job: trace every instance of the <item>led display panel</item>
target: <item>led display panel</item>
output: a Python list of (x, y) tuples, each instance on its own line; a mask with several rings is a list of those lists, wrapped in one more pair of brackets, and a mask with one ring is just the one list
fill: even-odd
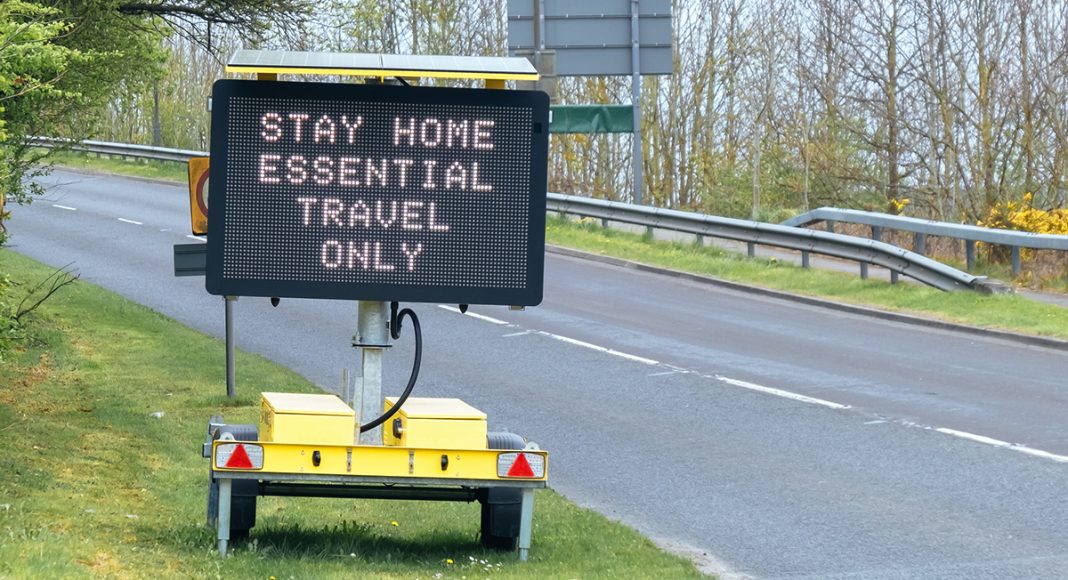
[(371, 85), (219, 80), (213, 89), (208, 255), (206, 285), (211, 294), (472, 304), (537, 305), (542, 297), (549, 103), (543, 92)]

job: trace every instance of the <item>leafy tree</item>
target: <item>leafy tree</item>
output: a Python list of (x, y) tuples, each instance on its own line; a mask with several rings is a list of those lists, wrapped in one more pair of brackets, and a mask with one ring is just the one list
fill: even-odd
[(59, 103), (77, 101), (81, 95), (64, 84), (63, 75), (74, 66), (88, 64), (92, 56), (71, 48), (53, 43), (69, 30), (71, 25), (56, 18), (58, 10), (18, 0), (9, 0), (0, 5), (0, 237), (7, 214), (3, 206), (8, 199), (20, 203), (27, 201), (30, 193), (23, 185), (23, 179), (41, 157), (26, 145), (24, 137), (32, 131), (35, 118), (33, 112), (55, 108)]
[(48, 152), (31, 147), (26, 140), (33, 136), (61, 136), (76, 140), (91, 136), (100, 128), (107, 105), (119, 95), (141, 91), (163, 76), (166, 53), (162, 47), (163, 40), (176, 32), (210, 46), (210, 27), (197, 27), (203, 23), (229, 27), (251, 42), (259, 42), (267, 33), (283, 36), (310, 11), (308, 0), (5, 0), (0, 3), (0, 232), (7, 214), (3, 213), (3, 202), (28, 203), (39, 190), (30, 178), (45, 173)]

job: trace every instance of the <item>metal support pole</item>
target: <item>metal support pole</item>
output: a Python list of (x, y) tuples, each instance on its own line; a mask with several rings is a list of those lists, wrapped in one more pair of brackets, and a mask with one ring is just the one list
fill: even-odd
[(835, 231), (835, 221), (831, 220), (826, 220), (826, 231), (830, 233), (834, 233)]
[(898, 283), (899, 279), (899, 274), (897, 270), (891, 270), (890, 275), (890, 280), (891, 284), (894, 284)]
[(872, 240), (877, 241), (881, 241), (882, 228), (879, 226), (871, 226), (872, 234)]
[(1021, 257), (1021, 248), (1018, 246), (1012, 246), (1011, 251), (1012, 274), (1014, 277), (1019, 276), (1022, 270)]
[[(362, 349), (361, 360), (359, 419), (359, 423), (364, 423), (378, 416), (383, 412), (384, 404), (382, 393), (382, 362), (384, 350), (389, 345), (389, 316), (386, 302), (374, 301), (360, 301), (358, 308), (357, 346)], [(374, 429), (359, 434), (359, 443), (366, 445), (382, 445), (382, 429), (380, 425)]]
[(756, 242), (747, 242), (747, 254), (749, 258), (753, 258), (756, 254)]
[(869, 265), (865, 262), (860, 262), (860, 277), (864, 280), (868, 279), (869, 275)]
[(964, 240), (966, 259), (966, 267), (969, 272), (973, 270), (975, 265), (975, 260), (976, 242), (972, 240)]
[(219, 499), (217, 525), (217, 531), (218, 549), (221, 557), (225, 558), (227, 554), (227, 545), (230, 538), (231, 505), (232, 485), (232, 480), (228, 478), (218, 478)]
[(926, 235), (920, 232), (916, 232), (914, 235), (914, 252), (921, 255), (925, 255)]
[(522, 492), (521, 509), (518, 544), (519, 556), (519, 561), (524, 562), (528, 560), (529, 551), (531, 543), (534, 494), (534, 488), (524, 488)]
[(641, 85), (640, 62), (639, 25), (639, 0), (631, 0), (631, 40), (632, 96), (632, 118), (633, 122), (632, 143), (632, 156), (634, 189), (634, 204), (643, 205), (643, 160), (641, 122)]
[(225, 338), (226, 360), (226, 381), (227, 395), (229, 399), (236, 399), (236, 380), (235, 371), (234, 348), (233, 309), (233, 303), (237, 300), (237, 296), (224, 296), (225, 308)]
[(533, 0), (534, 20), (534, 46), (536, 51), (541, 51), (545, 50), (544, 35), (544, 0)]

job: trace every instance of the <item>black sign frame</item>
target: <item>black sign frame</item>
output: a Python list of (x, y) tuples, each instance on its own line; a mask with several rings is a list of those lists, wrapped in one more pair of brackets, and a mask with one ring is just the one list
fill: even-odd
[[(209, 293), (219, 295), (287, 297), (300, 298), (532, 306), (541, 303), (543, 291), (547, 163), (549, 124), (549, 104), (547, 94), (537, 91), (416, 87), (384, 85), (230, 80), (220, 80), (213, 85), (213, 98), (210, 181), (212, 186), (209, 214), (210, 233), (208, 237), (206, 287)], [(267, 192), (270, 185), (262, 185), (265, 169), (264, 154), (260, 153), (259, 172), (260, 182), (238, 193), (236, 183), (248, 183), (248, 166), (236, 163), (237, 169), (229, 167), (232, 147), (238, 152), (254, 144), (234, 142), (237, 137), (251, 134), (248, 126), (231, 127), (231, 105), (235, 102), (307, 103), (364, 106), (372, 103), (398, 113), (411, 109), (426, 111), (428, 105), (445, 112), (470, 110), (472, 104), (509, 114), (519, 111), (524, 122), (529, 118), (529, 144), (514, 128), (522, 125), (497, 123), (512, 128), (508, 143), (519, 143), (530, 151), (529, 180), (515, 179), (509, 183), (512, 187), (509, 215), (514, 218), (496, 233), (500, 220), (480, 224), (470, 246), (464, 243), (469, 214), (482, 212), (466, 212), (452, 232), (449, 260), (438, 261), (437, 276), (427, 276), (424, 284), (415, 273), (410, 280), (385, 282), (324, 280), (322, 272), (309, 273), (308, 279), (295, 278), (291, 270), (310, 271), (306, 263), (293, 262), (294, 269), (286, 269), (285, 256), (293, 256), (294, 251), (314, 252), (316, 247), (306, 240), (301, 247), (284, 247), (265, 252), (261, 264), (250, 249), (243, 254), (240, 272), (253, 271), (258, 266), (281, 274), (235, 274), (237, 247), (245, 243), (245, 232), (264, 232), (276, 226), (299, 234), (302, 230), (288, 217), (249, 210), (247, 205), (228, 213), (229, 199), (237, 209), (239, 203), (257, 204), (256, 186)], [(455, 263), (471, 255), (490, 267), (480, 269), (464, 280), (441, 275), (445, 264)], [(323, 267), (340, 255), (334, 246), (321, 245)], [(512, 225), (521, 231), (524, 218), (526, 238), (521, 245), (509, 235)], [(310, 212), (317, 207), (305, 197), (303, 203), (305, 226), (309, 223)], [(506, 239), (509, 251), (495, 253), (493, 239)], [(273, 179), (279, 174), (272, 154), (267, 174)], [(456, 205), (470, 206), (473, 202), (456, 192)], [(490, 192), (480, 199), (491, 205), (497, 203)], [(493, 266), (499, 263), (503, 273), (497, 280)], [(423, 220), (427, 221), (427, 203), (420, 206)], [(310, 156), (320, 145), (295, 145), (307, 147)], [(410, 197), (420, 195), (409, 183)], [(329, 195), (353, 195), (351, 191), (340, 194), (334, 189)], [(462, 244), (467, 250), (458, 253), (457, 247)], [(395, 135), (392, 142), (385, 145), (398, 146)], [(485, 143), (489, 130), (481, 134)], [(447, 161), (448, 153), (442, 153), (442, 160)], [(498, 166), (495, 175), (503, 175)], [(350, 256), (348, 267), (354, 269)], [(421, 155), (437, 155), (435, 151)], [(500, 156), (494, 163), (501, 165)], [(413, 210), (408, 215), (420, 215)], [(398, 235), (394, 229), (389, 235)], [(301, 259), (308, 260), (306, 252)]]

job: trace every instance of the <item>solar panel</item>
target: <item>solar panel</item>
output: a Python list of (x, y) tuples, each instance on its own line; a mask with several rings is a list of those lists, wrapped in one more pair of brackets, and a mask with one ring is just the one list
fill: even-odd
[(520, 57), (453, 56), (445, 55), (409, 55), (254, 50), (240, 49), (232, 56), (226, 67), (227, 72), (352, 75), (361, 76), (397, 76), (463, 78), (506, 80), (537, 80), (539, 75), (531, 63)]

